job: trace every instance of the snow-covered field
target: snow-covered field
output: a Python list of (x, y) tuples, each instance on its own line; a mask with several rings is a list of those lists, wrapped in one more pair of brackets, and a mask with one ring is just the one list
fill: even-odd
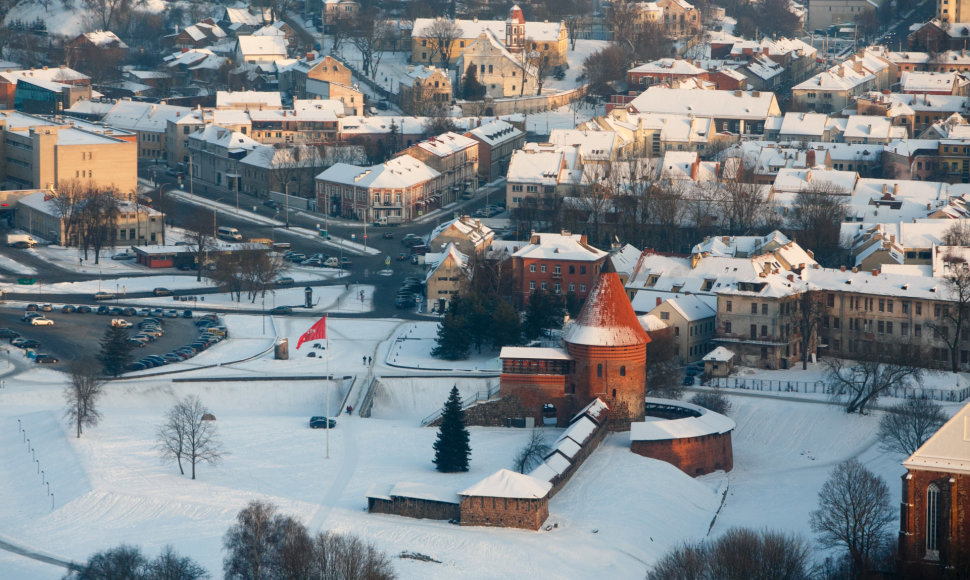
[[(440, 408), (452, 384), (465, 396), (486, 388), (492, 379), (429, 377), (382, 379), (370, 419), (342, 414), (331, 436), (330, 459), (326, 459), (324, 432), (306, 427), (307, 417), (325, 412), (326, 384), (318, 380), (259, 380), (263, 377), (322, 375), (328, 364), (333, 375), (357, 377), (407, 374), (384, 363), (398, 336), (424, 336), (435, 325), (386, 320), (329, 320), (329, 359), (305, 357), (305, 353), (325, 354), (306, 345), (296, 352), (295, 341), (306, 329), (307, 319), (274, 317), (264, 335), (261, 316), (229, 315), (230, 340), (205, 353), (214, 359), (237, 360), (262, 349), (276, 336), (290, 338), (291, 360), (278, 362), (267, 355), (254, 360), (176, 375), (189, 381), (173, 382), (166, 377), (125, 380), (111, 385), (103, 402), (104, 422), (76, 440), (61, 420), (63, 376), (46, 368), (8, 378), (0, 396), (0, 486), (0, 520), (5, 523), (0, 539), (64, 558), (82, 560), (93, 552), (123, 542), (138, 544), (152, 555), (168, 544), (200, 561), (218, 577), (221, 569), (221, 537), (238, 510), (253, 498), (268, 499), (314, 528), (356, 533), (394, 556), (404, 550), (430, 555), (441, 564), (392, 558), (401, 578), (587, 577), (642, 578), (649, 565), (674, 544), (705, 537), (717, 513), (713, 535), (737, 525), (777, 528), (810, 537), (806, 517), (814, 507), (818, 490), (834, 463), (856, 456), (892, 484), (901, 473), (900, 457), (887, 456), (876, 445), (877, 416), (849, 416), (826, 403), (731, 395), (737, 427), (734, 436), (735, 470), (692, 479), (668, 464), (632, 455), (626, 434), (611, 434), (550, 505), (551, 530), (536, 532), (456, 526), (442, 522), (366, 514), (365, 495), (370, 489), (405, 481), (459, 490), (506, 466), (529, 435), (525, 430), (472, 428), (472, 471), (451, 476), (434, 472), (431, 460), (435, 430), (418, 427), (420, 419)], [(201, 465), (196, 482), (179, 475), (176, 467), (160, 463), (154, 448), (154, 431), (168, 405), (187, 393), (197, 394), (213, 411), (228, 454), (219, 466)], [(63, 570), (0, 552), (0, 576), (10, 580), (60, 578)], [(410, 362), (426, 361), (430, 340), (407, 340)], [(331, 393), (331, 410), (335, 414), (351, 381), (336, 380)], [(54, 495), (54, 510), (38, 470), (42, 469)], [(215, 376), (251, 378), (247, 381), (213, 381)], [(40, 465), (28, 453), (24, 438), (29, 437)], [(362, 356), (373, 356), (373, 365), (361, 364)]]

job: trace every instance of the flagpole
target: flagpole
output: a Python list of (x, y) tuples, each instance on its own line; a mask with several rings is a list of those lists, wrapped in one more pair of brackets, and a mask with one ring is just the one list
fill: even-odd
[(326, 349), (325, 349), (327, 381), (326, 386), (326, 413), (327, 417), (326, 426), (326, 459), (330, 459), (329, 421), (330, 423), (330, 383), (329, 358), (329, 328), (326, 337)]

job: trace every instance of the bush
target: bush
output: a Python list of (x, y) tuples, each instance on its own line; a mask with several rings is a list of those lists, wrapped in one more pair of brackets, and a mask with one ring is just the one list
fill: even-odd
[(717, 413), (724, 415), (728, 415), (732, 407), (730, 402), (724, 394), (716, 389), (711, 391), (699, 393), (690, 399), (690, 403), (703, 407)]

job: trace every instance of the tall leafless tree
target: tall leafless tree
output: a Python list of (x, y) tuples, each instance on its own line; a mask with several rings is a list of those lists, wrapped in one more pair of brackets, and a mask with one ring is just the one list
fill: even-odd
[(445, 18), (441, 18), (435, 20), (426, 30), (424, 33), (428, 38), (429, 61), (432, 62), (437, 58), (440, 65), (443, 69), (449, 69), (453, 45), (461, 36), (462, 32), (461, 28), (452, 20)]
[(351, 41), (361, 54), (363, 75), (376, 79), (378, 69), (386, 47), (386, 40), (391, 34), (390, 24), (385, 20), (381, 11), (375, 7), (362, 8), (354, 20), (349, 35)]
[(962, 257), (947, 253), (943, 258), (948, 303), (942, 305), (934, 304), (935, 319), (926, 321), (926, 326), (933, 331), (934, 337), (945, 344), (949, 353), (950, 370), (955, 373), (959, 371), (961, 348), (968, 339), (968, 327), (970, 327), (970, 265)]
[(922, 398), (912, 398), (888, 410), (885, 415), (881, 418), (878, 438), (883, 449), (891, 453), (896, 453), (908, 456), (912, 454), (930, 438), (946, 421), (947, 417), (940, 405), (931, 400)]
[(857, 360), (847, 360), (839, 358), (826, 358), (827, 374), (827, 383), (833, 398), (843, 403), (847, 413), (856, 413), (865, 414), (867, 407), (890, 389), (900, 387), (911, 387), (912, 383), (921, 381), (925, 370), (920, 365), (920, 351), (915, 345), (906, 345), (900, 348), (883, 350), (872, 353), (862, 353)]
[(98, 401), (102, 394), (105, 382), (101, 375), (97, 364), (89, 360), (78, 360), (71, 363), (69, 370), (69, 383), (65, 390), (66, 407), (65, 416), (75, 428), (77, 439), (81, 436), (84, 427), (92, 427), (98, 424), (102, 416), (98, 409)]
[(226, 553), (223, 569), (225, 578), (236, 580), (268, 580), (274, 578), (273, 558), (275, 547), (280, 541), (280, 523), (284, 517), (277, 513), (276, 505), (265, 502), (253, 500), (237, 514), (236, 522), (226, 533), (223, 540), (224, 549)]
[(816, 260), (823, 265), (833, 266), (838, 259), (840, 251), (841, 224), (845, 217), (845, 207), (843, 201), (845, 192), (830, 184), (820, 184), (798, 193), (789, 216), (788, 225), (793, 235), (797, 237), (802, 246), (814, 252)]
[(806, 370), (810, 354), (815, 351), (815, 346), (818, 340), (818, 333), (827, 312), (824, 295), (821, 291), (813, 290), (807, 290), (796, 295), (794, 299), (786, 302), (784, 307), (788, 313), (784, 317), (787, 331), (793, 330), (797, 333), (796, 338), (802, 360), (803, 370)]
[(207, 210), (203, 208), (197, 208), (185, 223), (185, 239), (194, 256), (197, 277), (197, 281), (201, 281), (202, 272), (206, 265), (206, 258), (210, 250), (215, 248), (216, 227), (215, 222), (216, 215), (214, 210)]
[(541, 429), (533, 429), (527, 442), (515, 457), (513, 464), (516, 471), (520, 473), (527, 473), (533, 469), (541, 463), (549, 452), (550, 448)]
[(196, 395), (189, 395), (181, 400), (169, 410), (164, 424), (159, 427), (157, 447), (163, 458), (177, 461), (182, 474), (185, 474), (181, 464), (183, 459), (189, 464), (191, 471), (191, 479), (196, 479), (196, 466), (202, 463), (215, 464), (221, 461), (224, 454), (223, 448), (216, 431), (214, 421), (204, 418), (211, 413)]
[(239, 255), (240, 272), (242, 279), (242, 286), (251, 302), (255, 303), (256, 297), (263, 297), (268, 290), (272, 288), (274, 281), (286, 270), (286, 264), (279, 255), (266, 251), (265, 247), (254, 245), (249, 246), (236, 251)]
[(852, 571), (852, 578), (863, 578), (870, 571), (877, 552), (887, 543), (887, 528), (895, 519), (889, 489), (884, 480), (861, 464), (856, 458), (838, 464), (818, 494), (818, 508), (810, 514), (810, 525), (818, 537), (819, 544), (825, 549), (842, 548), (848, 553)]

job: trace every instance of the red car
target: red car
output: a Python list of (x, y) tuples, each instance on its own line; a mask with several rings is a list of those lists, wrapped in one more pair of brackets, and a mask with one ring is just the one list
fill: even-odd
[(397, 259), (399, 261), (406, 261), (409, 257), (409, 253), (405, 252), (402, 252), (398, 254)]

